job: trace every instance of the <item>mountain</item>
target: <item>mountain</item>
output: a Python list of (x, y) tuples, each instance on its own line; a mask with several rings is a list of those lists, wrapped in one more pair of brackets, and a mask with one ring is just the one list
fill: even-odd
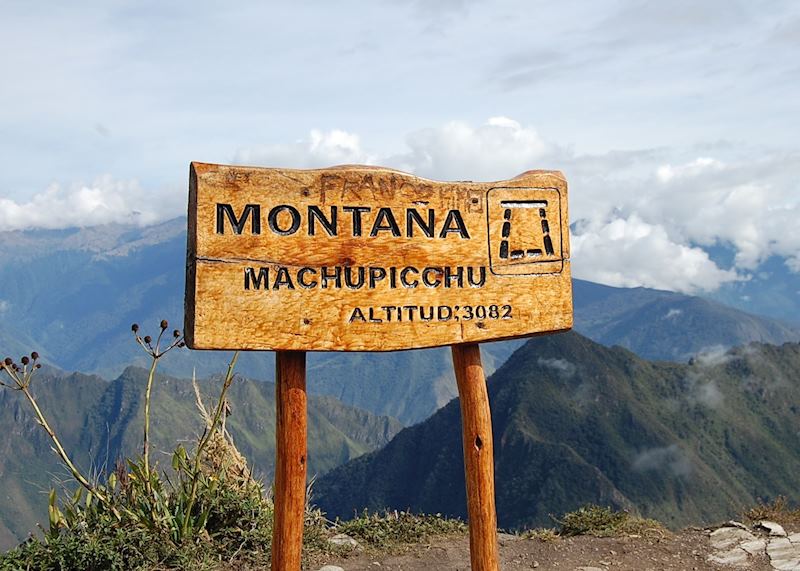
[[(699, 358), (688, 364), (647, 361), (620, 347), (607, 348), (574, 332), (530, 339), (488, 380), (493, 419), (498, 519), (503, 528), (550, 524), (549, 515), (563, 513), (588, 502), (635, 510), (675, 526), (725, 519), (760, 498), (782, 494), (798, 501), (800, 486), (800, 344), (790, 343), (778, 346), (755, 344)], [(363, 508), (410, 509), (465, 517), (466, 507), (458, 401), (454, 400), (421, 424), (403, 430), (387, 446), (334, 469), (316, 483), (316, 503), (331, 516), (347, 516)]]
[(699, 353), (722, 350), (752, 342), (776, 344), (800, 340), (800, 330), (783, 322), (746, 313), (705, 298), (645, 288), (616, 288), (573, 279), (575, 312), (575, 330), (607, 346), (620, 345), (648, 359), (677, 361), (682, 362)]
[[(133, 341), (129, 325), (136, 321), (149, 333), (165, 317), (181, 328), (185, 257), (185, 220), (177, 219), (145, 228), (116, 225), (66, 230), (43, 230), (0, 233), (0, 351), (16, 355), (36, 349), (46, 361), (62, 369), (99, 374), (108, 378), (120, 375), (127, 365), (146, 366), (146, 358)], [(800, 339), (797, 331), (777, 321), (746, 314), (705, 299), (642, 288), (613, 288), (575, 280), (576, 329), (602, 343), (623, 345), (649, 358), (684, 361), (692, 355), (716, 346), (727, 347), (753, 341), (776, 343)], [(382, 354), (350, 353), (310, 353), (307, 385), (312, 393), (329, 395), (373, 413), (392, 416), (409, 425), (421, 421), (457, 395), (448, 348)], [(201, 377), (222, 371), (230, 354), (211, 351), (175, 351), (163, 364), (165, 373), (188, 377), (195, 368)], [(252, 378), (273, 379), (274, 361), (272, 352), (246, 352), (240, 357), (239, 370)], [(482, 349), (486, 369), (489, 374), (523, 343), (516, 341), (483, 344)]]
[[(34, 380), (33, 393), (73, 459), (88, 473), (114, 466), (117, 458), (140, 454), (144, 390), (147, 378), (147, 370), (130, 367), (111, 382), (94, 375), (68, 374), (45, 368)], [(3, 389), (0, 393), (0, 492), (0, 548), (9, 548), (35, 529), (35, 522), (46, 521), (46, 493), (52, 485), (52, 479), (67, 480), (68, 475), (50, 449), (50, 439), (36, 423), (29, 405), (22, 394)], [(308, 403), (309, 476), (320, 474), (357, 456), (386, 444), (402, 427), (398, 421), (344, 405), (334, 398), (311, 396)], [(228, 392), (233, 414), (228, 418), (227, 426), (239, 447), (259, 476), (269, 483), (273, 476), (275, 429), (274, 384), (237, 378)], [(169, 465), (169, 455), (179, 441), (190, 442), (202, 431), (202, 422), (195, 406), (195, 396), (190, 380), (159, 375), (154, 383), (151, 429), (153, 457), (163, 465)], [(201, 391), (210, 403), (219, 390), (220, 379), (198, 381)]]
[[(800, 267), (781, 256), (771, 256), (760, 263), (758, 267), (746, 273), (747, 279), (724, 283), (719, 289), (709, 294), (714, 299), (724, 304), (749, 312), (789, 321), (795, 324), (800, 324)], [(729, 245), (717, 244), (706, 249), (713, 261), (720, 267), (733, 267), (737, 251)]]

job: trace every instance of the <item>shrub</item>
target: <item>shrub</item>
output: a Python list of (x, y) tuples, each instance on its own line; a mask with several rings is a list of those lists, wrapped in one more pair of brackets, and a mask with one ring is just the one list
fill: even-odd
[(381, 514), (376, 513), (371, 514), (366, 510), (352, 520), (344, 521), (338, 521), (335, 526), (338, 533), (343, 533), (371, 547), (380, 548), (392, 547), (401, 544), (417, 543), (431, 537), (463, 532), (467, 529), (466, 524), (460, 520), (447, 518), (438, 514), (432, 515), (414, 514), (409, 511), (387, 511)]
[(742, 515), (743, 519), (753, 522), (758, 522), (764, 520), (774, 521), (785, 525), (800, 524), (800, 508), (791, 506), (788, 500), (785, 496), (777, 496), (774, 500), (770, 501), (760, 500), (757, 505), (746, 510)]
[(558, 532), (560, 536), (592, 535), (598, 537), (607, 537), (629, 535), (663, 536), (667, 533), (663, 525), (654, 520), (641, 518), (633, 515), (626, 511), (616, 511), (610, 508), (590, 504), (568, 513), (556, 520), (560, 525)]

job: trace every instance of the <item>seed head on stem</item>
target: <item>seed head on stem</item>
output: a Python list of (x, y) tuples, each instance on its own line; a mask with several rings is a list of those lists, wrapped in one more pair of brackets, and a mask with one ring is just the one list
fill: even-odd
[(168, 320), (162, 319), (159, 332), (154, 345), (151, 335), (139, 336), (139, 324), (133, 324), (131, 328), (137, 342), (151, 358), (151, 362), (145, 391), (144, 408), (143, 447), (143, 463), (145, 482), (148, 494), (152, 493), (150, 478), (151, 471), (150, 458), (150, 421), (151, 397), (157, 364), (161, 357), (176, 347), (184, 347), (183, 337), (178, 329), (173, 332), (173, 340), (162, 350), (161, 343), (162, 339), (169, 326)]

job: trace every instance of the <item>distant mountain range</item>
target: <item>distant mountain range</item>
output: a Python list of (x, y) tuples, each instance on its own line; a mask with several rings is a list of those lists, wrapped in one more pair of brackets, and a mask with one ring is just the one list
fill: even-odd
[[(100, 374), (110, 379), (120, 374), (129, 364), (145, 366), (145, 357), (133, 341), (129, 325), (135, 321), (153, 330), (162, 318), (178, 321), (182, 320), (185, 255), (185, 220), (179, 219), (144, 228), (112, 225), (81, 229), (0, 233), (0, 350), (15, 355), (37, 349), (47, 362), (62, 369)], [(684, 361), (696, 353), (757, 341), (775, 343), (800, 339), (800, 334), (793, 327), (771, 319), (750, 315), (702, 298), (642, 288), (613, 288), (575, 280), (576, 329), (601, 343), (622, 345), (647, 358)], [(449, 352), (447, 348), (386, 354), (318, 353), (309, 355), (308, 387), (312, 393), (326, 394), (378, 414), (394, 416), (407, 425), (423, 420), (456, 395)], [(163, 364), (165, 373), (188, 376), (195, 367), (201, 377), (222, 371), (229, 355), (216, 352), (176, 352)], [(238, 369), (252, 378), (273, 379), (274, 363), (272, 352), (243, 354)], [(488, 373), (503, 363), (522, 341), (487, 343), (482, 348)]]
[[(498, 516), (501, 527), (527, 527), (552, 524), (551, 517), (590, 502), (638, 511), (675, 526), (726, 519), (760, 498), (772, 498), (780, 494), (800, 500), (800, 345), (792, 342), (779, 346), (753, 344), (726, 352), (705, 355), (688, 364), (646, 361), (622, 347), (607, 348), (573, 332), (528, 340), (488, 381), (493, 418)], [(386, 447), (356, 459), (326, 474), (315, 486), (316, 503), (331, 516), (348, 517), (360, 509), (406, 509), (464, 517), (466, 510), (459, 405), (455, 400), (421, 424), (402, 430)]]
[(700, 353), (714, 352), (753, 342), (777, 344), (800, 340), (800, 330), (783, 322), (746, 313), (705, 298), (643, 288), (615, 288), (574, 279), (575, 330), (607, 346), (620, 345), (648, 359), (683, 362)]
[[(34, 381), (33, 392), (73, 458), (88, 473), (113, 465), (118, 457), (140, 454), (144, 391), (148, 371), (130, 366), (111, 382), (94, 375), (66, 374), (47, 368)], [(52, 486), (52, 478), (67, 480), (68, 475), (50, 449), (50, 440), (36, 422), (28, 404), (20, 393), (0, 389), (0, 549), (13, 546), (34, 530), (37, 522), (46, 523), (47, 492)], [(386, 444), (402, 427), (396, 420), (353, 408), (325, 395), (308, 399), (309, 476), (320, 474), (348, 460)], [(237, 379), (231, 387), (229, 398), (233, 413), (227, 421), (227, 427), (259, 476), (269, 483), (273, 478), (275, 427), (274, 384)], [(179, 441), (190, 443), (201, 432), (203, 424), (195, 405), (194, 391), (188, 379), (159, 376), (154, 384), (152, 420), (152, 451), (162, 466), (168, 466), (171, 452)], [(212, 379), (199, 382), (201, 390), (209, 403), (217, 396), (220, 383)]]

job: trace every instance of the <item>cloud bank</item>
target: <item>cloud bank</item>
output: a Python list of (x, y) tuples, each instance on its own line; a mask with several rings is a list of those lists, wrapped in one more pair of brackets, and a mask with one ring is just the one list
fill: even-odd
[(297, 168), (317, 168), (341, 164), (372, 164), (376, 158), (363, 149), (358, 135), (338, 129), (327, 132), (315, 129), (310, 132), (308, 137), (289, 144), (279, 144), (242, 148), (235, 153), (232, 161), (237, 164)]
[(52, 229), (93, 226), (112, 223), (129, 224), (143, 226), (156, 223), (173, 217), (185, 211), (185, 193), (151, 190), (143, 190), (136, 181), (120, 181), (105, 175), (90, 185), (73, 185), (67, 188), (55, 183), (26, 202), (20, 202), (0, 197), (0, 231), (23, 230), (35, 228)]
[[(343, 130), (311, 130), (307, 136), (293, 142), (243, 147), (233, 153), (232, 161), (239, 164), (311, 168), (342, 164), (381, 164), (440, 180), (494, 180), (510, 178), (532, 168), (561, 168), (569, 179), (573, 270), (576, 277), (616, 286), (644, 286), (690, 293), (715, 290), (725, 283), (743, 279), (770, 256), (781, 256), (792, 271), (800, 272), (800, 154), (726, 144), (709, 145), (703, 148), (622, 150), (599, 154), (582, 154), (542, 137), (536, 129), (506, 117), (494, 117), (476, 125), (458, 120), (409, 132), (399, 153), (372, 152), (356, 133)], [(86, 226), (116, 222), (146, 225), (182, 214), (185, 209), (185, 192), (142, 188), (134, 181), (118, 181), (106, 175), (90, 185), (52, 186), (24, 203), (0, 198), (0, 230)], [(724, 264), (712, 256), (714, 247), (728, 248), (735, 256)]]
[(686, 477), (690, 475), (692, 471), (692, 465), (689, 456), (676, 444), (663, 447), (655, 447), (642, 451), (635, 456), (632, 463), (632, 468), (638, 472), (653, 471), (666, 472), (677, 477)]

